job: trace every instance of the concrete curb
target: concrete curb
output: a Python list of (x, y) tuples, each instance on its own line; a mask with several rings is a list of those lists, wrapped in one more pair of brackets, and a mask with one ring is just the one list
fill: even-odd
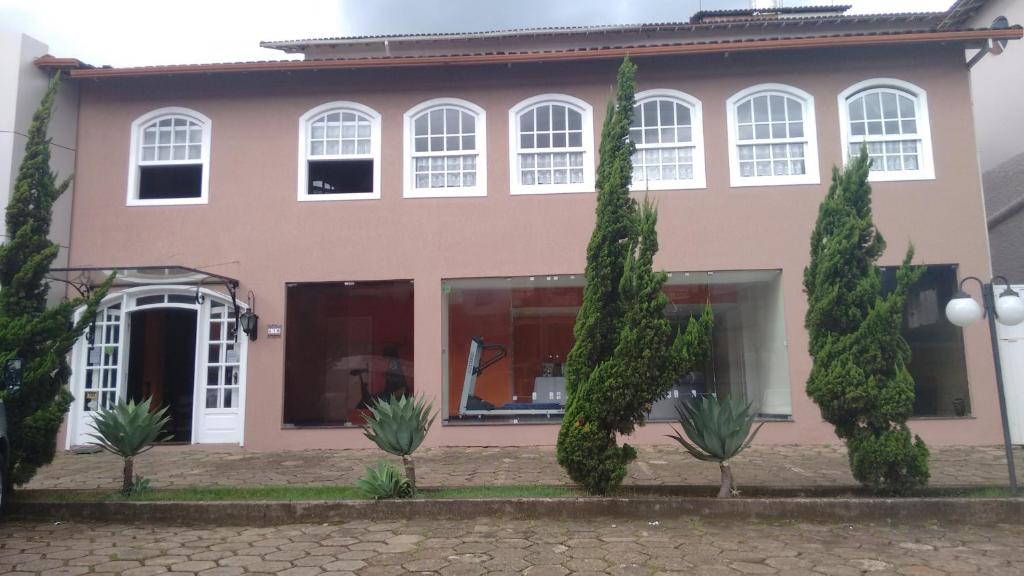
[(771, 521), (790, 520), (833, 523), (850, 522), (880, 522), (917, 523), (939, 521), (981, 525), (1024, 523), (1024, 498), (913, 498), (897, 499), (869, 498), (739, 498), (724, 500), (705, 498), (553, 498), (547, 499), (414, 500), (294, 502), (12, 502), (12, 515), (45, 521), (86, 521), (221, 525), (268, 525), (376, 520), (420, 519), (452, 520), (485, 517), (489, 518), (571, 520), (585, 518), (608, 518), (646, 520), (664, 520), (685, 517), (740, 521)]

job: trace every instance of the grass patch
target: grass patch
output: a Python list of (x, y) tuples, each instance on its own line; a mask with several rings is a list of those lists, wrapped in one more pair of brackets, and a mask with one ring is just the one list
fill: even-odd
[(976, 498), (980, 499), (987, 498), (1006, 498), (1015, 496), (1008, 488), (990, 487), (984, 487), (980, 488), (968, 489), (957, 495), (964, 498)]
[[(98, 491), (52, 490), (36, 490), (16, 493), (16, 498), (23, 501), (70, 502), (203, 502), (238, 501), (317, 501), (368, 500), (355, 486), (293, 486), (281, 485), (254, 487), (201, 487), (177, 489), (153, 489), (131, 498), (117, 493)], [(572, 487), (538, 486), (484, 486), (425, 490), (418, 493), (416, 498), (429, 499), (484, 499), (545, 498), (575, 497), (585, 495)]]
[(417, 498), (430, 499), (504, 499), (527, 498), (564, 498), (584, 496), (586, 494), (572, 487), (558, 486), (535, 486), (489, 486), (450, 488), (426, 491), (422, 491), (417, 494)]
[(116, 494), (108, 499), (112, 501), (248, 501), (319, 501), (342, 500), (359, 500), (366, 499), (359, 490), (352, 486), (263, 486), (259, 487), (203, 487), (180, 489), (150, 490), (135, 498), (129, 498)]

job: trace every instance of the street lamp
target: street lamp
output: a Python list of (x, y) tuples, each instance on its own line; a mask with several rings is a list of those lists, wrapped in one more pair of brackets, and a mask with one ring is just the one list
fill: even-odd
[[(947, 303), (945, 313), (950, 322), (960, 327), (966, 327), (987, 315), (996, 376), (997, 388), (1011, 492), (1015, 494), (1018, 489), (1007, 414), (1003, 377), (995, 322), (1010, 326), (1024, 322), (1024, 302), (1018, 293), (1011, 288), (1006, 278), (1001, 276), (994, 277), (990, 283), (985, 283), (977, 277), (969, 276), (960, 281), (958, 293)], [(974, 280), (981, 288), (984, 303), (980, 305), (962, 289), (968, 280)], [(997, 298), (994, 285), (999, 279), (1005, 287)]]

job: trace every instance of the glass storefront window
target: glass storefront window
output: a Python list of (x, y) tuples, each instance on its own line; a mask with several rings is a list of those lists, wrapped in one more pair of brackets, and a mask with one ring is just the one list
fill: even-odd
[[(492, 420), (511, 422), (549, 422), (562, 417), (566, 400), (564, 364), (573, 343), (573, 327), (582, 299), (584, 280), (582, 274), (502, 278), (454, 279), (443, 282), (447, 343), (444, 354), (446, 420), (450, 422), (473, 422)], [(675, 420), (675, 403), (684, 396), (699, 394), (736, 394), (753, 403), (763, 418), (787, 418), (791, 413), (788, 366), (779, 271), (748, 271), (707, 273), (673, 273), (664, 287), (670, 303), (666, 311), (671, 322), (680, 329), (710, 301), (715, 315), (712, 356), (706, 365), (682, 378), (665, 399), (653, 405), (650, 420)]]
[[(962, 332), (945, 318), (944, 307), (957, 291), (957, 270), (955, 265), (929, 265), (920, 280), (910, 288), (904, 311), (902, 334), (909, 345), (912, 357), (908, 369), (915, 382), (915, 401), (913, 415), (917, 417), (949, 417), (968, 416), (971, 412)], [(882, 269), (882, 281), (883, 293), (895, 288), (897, 267)]]
[(360, 425), (366, 413), (366, 406), (377, 398), (413, 394), (413, 283), (407, 279), (394, 281), (288, 284), (286, 316), (284, 425), (289, 426), (323, 426)]

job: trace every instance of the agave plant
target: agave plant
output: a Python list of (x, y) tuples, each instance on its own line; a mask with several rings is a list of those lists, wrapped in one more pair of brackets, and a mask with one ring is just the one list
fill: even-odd
[(751, 405), (731, 398), (718, 398), (713, 396), (690, 402), (680, 402), (676, 407), (680, 423), (686, 437), (673, 428), (673, 435), (666, 436), (676, 440), (695, 458), (704, 461), (718, 462), (721, 470), (721, 483), (718, 498), (728, 498), (734, 493), (734, 482), (729, 460), (736, 456), (750, 445), (763, 424), (759, 424), (751, 433), (751, 428), (755, 418), (751, 410)]
[(375, 500), (384, 499), (407, 498), (413, 495), (414, 489), (408, 479), (402, 477), (398, 470), (391, 463), (384, 461), (379, 461), (376, 468), (370, 467), (366, 468), (364, 477), (357, 481), (356, 485), (363, 494)]
[(433, 405), (421, 397), (401, 396), (376, 399), (369, 407), (370, 414), (366, 417), (363, 427), (364, 435), (385, 452), (401, 457), (408, 480), (414, 491), (416, 486), (415, 468), (411, 455), (422, 443), (436, 416), (433, 410)]
[(151, 397), (136, 404), (133, 400), (118, 402), (112, 409), (101, 409), (95, 414), (92, 424), (96, 431), (91, 437), (95, 439), (94, 444), (124, 459), (122, 493), (130, 494), (133, 484), (134, 458), (150, 449), (154, 443), (168, 439), (167, 435), (161, 438), (161, 431), (170, 419), (166, 414), (166, 406), (156, 411), (150, 411)]

